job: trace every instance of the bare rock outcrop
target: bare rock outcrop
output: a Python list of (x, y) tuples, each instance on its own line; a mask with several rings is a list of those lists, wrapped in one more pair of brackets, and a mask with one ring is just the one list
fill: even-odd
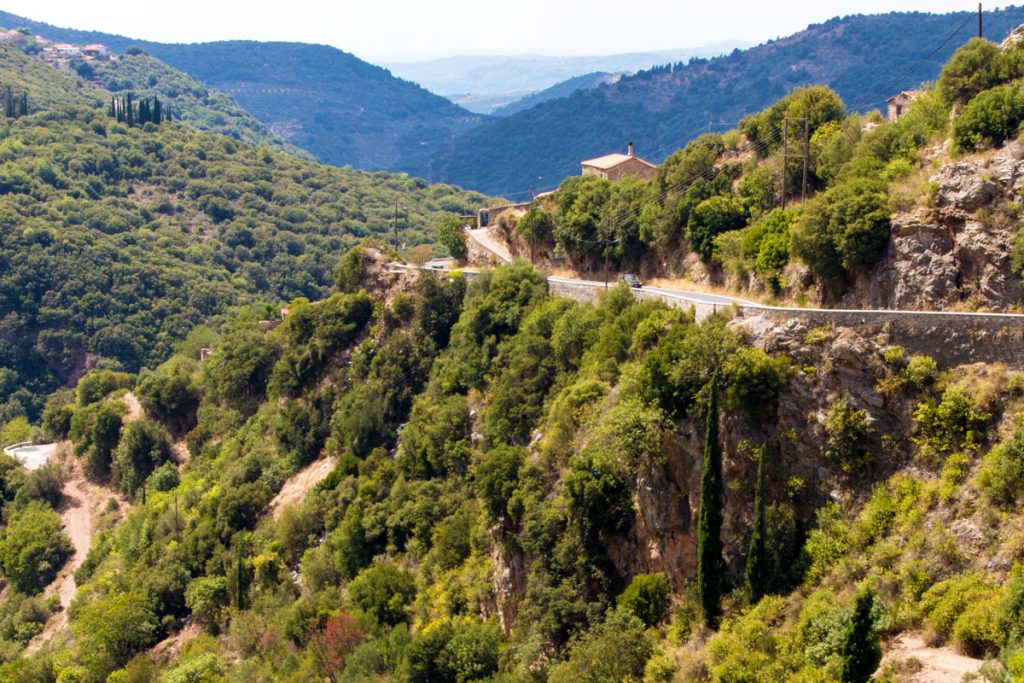
[(1004, 311), (1020, 304), (1023, 293), (1021, 279), (1010, 271), (1011, 243), (1020, 226), (1011, 207), (1018, 201), (1019, 192), (1024, 186), (1024, 147), (1013, 143), (987, 161), (947, 163), (931, 180), (935, 187), (934, 208), (921, 208), (893, 217), (891, 237), (881, 260), (870, 272), (860, 277), (842, 303), (849, 307), (939, 310), (959, 305), (970, 308)]

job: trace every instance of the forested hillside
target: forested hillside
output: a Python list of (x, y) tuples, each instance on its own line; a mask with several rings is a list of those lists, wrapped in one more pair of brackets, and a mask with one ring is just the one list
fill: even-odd
[(176, 69), (145, 53), (125, 55), (113, 61), (77, 65), (78, 75), (104, 89), (119, 94), (131, 92), (138, 98), (160, 97), (171, 116), (194, 128), (229, 136), (248, 144), (284, 151), (300, 158), (312, 159), (312, 155), (271, 132), (265, 125), (236, 103), (231, 97), (208, 86), (191, 76)]
[[(343, 249), (366, 236), (388, 234), (396, 199), (403, 213), (403, 241), (413, 244), (430, 239), (431, 224), (446, 212), (465, 212), (484, 198), (402, 176), (365, 173), (322, 166), (173, 123), (156, 128), (129, 128), (108, 117), (105, 110), (55, 105), (47, 111), (2, 123), (0, 182), (0, 377), (1, 422), (24, 411), (36, 418), (44, 395), (96, 362), (135, 371), (163, 360), (191, 327), (248, 300), (286, 301), (300, 295), (317, 300), (329, 290), (332, 266)], [(64, 77), (40, 63), (37, 67), (57, 82)], [(42, 101), (30, 91), (30, 103)]]
[(394, 77), (387, 71), (330, 46), (293, 43), (261, 43), (253, 41), (230, 41), (188, 45), (155, 43), (95, 32), (86, 32), (60, 28), (0, 11), (0, 26), (25, 27), (52, 39), (83, 43), (102, 42), (119, 53), (135, 46), (217, 90), (225, 92), (278, 135), (325, 163), (371, 170), (403, 170), (422, 167), (422, 159), (434, 153), (442, 143), (478, 124), (482, 118), (412, 83)]
[(578, 91), (592, 89), (604, 84), (615, 82), (620, 76), (603, 72), (594, 72), (571, 78), (538, 92), (532, 94), (495, 109), (492, 113), (496, 116), (506, 116), (529, 109), (549, 100), (567, 97)]
[[(487, 123), (464, 134), (431, 158), (429, 165), (408, 169), (419, 175), (495, 194), (522, 192), (541, 177), (541, 187), (554, 187), (565, 177), (579, 174), (579, 161), (623, 149), (627, 141), (635, 142), (638, 154), (656, 163), (702, 133), (730, 128), (745, 115), (759, 111), (797, 87), (815, 84), (830, 85), (855, 112), (881, 107), (888, 96), (936, 78), (942, 66), (957, 47), (977, 32), (977, 26), (970, 13), (941, 15), (918, 13), (839, 17), (783, 39), (721, 57), (645, 71), (611, 85), (545, 103), (524, 112)], [(1011, 29), (1024, 21), (1024, 8), (1014, 7), (985, 13), (986, 35), (1001, 40)]]

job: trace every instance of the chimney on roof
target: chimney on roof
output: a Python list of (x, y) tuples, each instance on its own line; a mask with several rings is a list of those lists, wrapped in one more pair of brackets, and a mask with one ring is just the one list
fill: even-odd
[(628, 149), (627, 154), (629, 157), (634, 157), (633, 142), (628, 142), (627, 151)]

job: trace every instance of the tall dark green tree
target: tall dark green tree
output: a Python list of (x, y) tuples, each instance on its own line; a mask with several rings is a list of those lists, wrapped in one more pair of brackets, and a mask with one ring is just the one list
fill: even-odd
[(846, 630), (840, 654), (842, 658), (841, 682), (846, 683), (867, 683), (883, 658), (871, 612), (874, 604), (875, 594), (870, 588), (865, 588), (856, 595), (851, 621)]
[(718, 374), (716, 370), (711, 381), (706, 422), (706, 435), (704, 448), (700, 506), (698, 514), (697, 587), (705, 623), (714, 629), (721, 613), (721, 601), (723, 564), (721, 534), (722, 516), (722, 458), (719, 437), (718, 396)]
[(765, 449), (762, 448), (759, 459), (755, 492), (753, 526), (745, 571), (745, 579), (749, 595), (752, 602), (757, 602), (767, 592), (768, 578), (768, 562), (766, 544), (766, 534), (764, 490), (765, 484)]

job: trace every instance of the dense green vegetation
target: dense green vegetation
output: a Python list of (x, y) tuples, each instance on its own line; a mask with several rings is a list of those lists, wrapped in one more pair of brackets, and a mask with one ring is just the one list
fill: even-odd
[[(579, 161), (625, 148), (626, 141), (635, 141), (639, 155), (659, 164), (674, 150), (708, 130), (709, 122), (728, 128), (744, 116), (768, 106), (797, 87), (815, 84), (830, 85), (854, 111), (864, 111), (883, 106), (886, 97), (935, 78), (958, 45), (977, 33), (969, 14), (892, 13), (872, 16), (852, 15), (814, 25), (791, 37), (713, 59), (693, 59), (689, 63), (656, 68), (624, 78), (613, 84), (544, 103), (531, 109), (485, 123), (454, 139), (427, 164), (407, 169), (430, 178), (498, 195), (523, 192), (541, 176), (547, 186), (579, 173)], [(985, 35), (1001, 40), (1011, 29), (1024, 22), (1024, 9), (1013, 7), (985, 13)], [(959, 26), (958, 36), (934, 51)]]
[[(181, 75), (146, 61), (143, 54), (129, 55), (128, 69), (97, 69), (96, 77), (110, 86), (129, 81), (139, 93), (169, 95), (167, 81), (179, 82), (193, 92), (182, 101), (183, 117), (201, 128), (232, 134), (242, 129), (241, 139), (274, 147), (258, 129), (227, 101), (221, 102), (214, 89), (227, 94), (245, 110), (290, 145), (303, 149), (324, 163), (370, 170), (392, 170), (421, 174), (427, 158), (450, 138), (479, 124), (482, 118), (415, 84), (393, 77), (388, 71), (335, 48), (324, 45), (228, 41), (185, 45), (149, 42), (106, 33), (61, 28), (0, 11), (0, 25), (27, 28), (50, 39), (78, 44), (101, 43), (119, 53), (142, 51), (202, 82), (211, 93), (200, 95), (201, 89), (180, 80)], [(157, 76), (157, 83), (149, 85), (150, 74)], [(224, 130), (225, 118), (232, 128)]]
[(178, 125), (128, 127), (108, 118), (102, 109), (67, 108), (16, 119), (0, 127), (0, 355), (0, 425), (21, 414), (38, 417), (45, 394), (96, 362), (134, 372), (161, 362), (192, 327), (233, 306), (256, 300), (287, 301), (297, 297), (320, 299), (331, 290), (333, 264), (344, 249), (360, 239), (387, 231), (390, 209), (398, 197), (409, 216), (401, 234), (410, 244), (429, 240), (431, 224), (448, 212), (465, 213), (484, 198), (402, 176), (363, 173), (321, 166)]
[(161, 97), (168, 105), (168, 112), (172, 117), (198, 129), (222, 134), (250, 144), (288, 152), (300, 158), (313, 158), (308, 152), (288, 143), (236, 103), (231, 97), (204, 84), (193, 77), (168, 65), (145, 53), (125, 55), (108, 62), (91, 63), (85, 71), (88, 80), (113, 93), (133, 93), (138, 97)]
[[(176, 125), (124, 127), (93, 108), (73, 104), (6, 123), (0, 134), (0, 206), (3, 325), (4, 438), (63, 437), (86, 477), (117, 492), (100, 515), (68, 615), (72, 639), (18, 658), (57, 605), (41, 596), (71, 552), (57, 515), (65, 471), (53, 463), (28, 474), (14, 459), (0, 458), (0, 571), (7, 596), (0, 606), (0, 679), (23, 682), (444, 681), (902, 681), (905, 672), (895, 664), (879, 669), (884, 641), (908, 630), (988, 661), (981, 675), (991, 682), (1022, 679), (1024, 656), (1024, 374), (980, 363), (950, 369), (849, 329), (790, 327), (775, 347), (757, 348), (726, 311), (696, 323), (692, 312), (639, 299), (623, 284), (584, 304), (548, 295), (546, 275), (521, 262), (478, 273), (385, 273), (372, 241), (356, 242), (383, 229), (395, 196), (416, 200), (417, 225), (438, 225), (448, 250), (463, 248), (454, 215), (474, 196), (399, 176), (333, 170)], [(937, 85), (896, 125), (848, 114), (836, 93), (824, 87), (798, 89), (726, 135), (706, 135), (674, 154), (651, 182), (574, 178), (512, 228), (529, 244), (579, 262), (598, 243), (621, 265), (682, 249), (736, 272), (747, 269), (782, 287), (790, 259), (799, 258), (833, 295), (870, 268), (887, 242), (891, 208), (905, 204), (921, 149), (956, 134), (968, 112), (1018, 84), (1018, 46), (998, 53), (975, 41), (956, 54)], [(778, 124), (786, 117), (807, 117), (811, 152), (806, 201), (799, 201), (802, 167), (781, 157)], [(80, 376), (74, 386), (43, 395), (62, 376)], [(309, 483), (284, 506), (278, 493)]]

